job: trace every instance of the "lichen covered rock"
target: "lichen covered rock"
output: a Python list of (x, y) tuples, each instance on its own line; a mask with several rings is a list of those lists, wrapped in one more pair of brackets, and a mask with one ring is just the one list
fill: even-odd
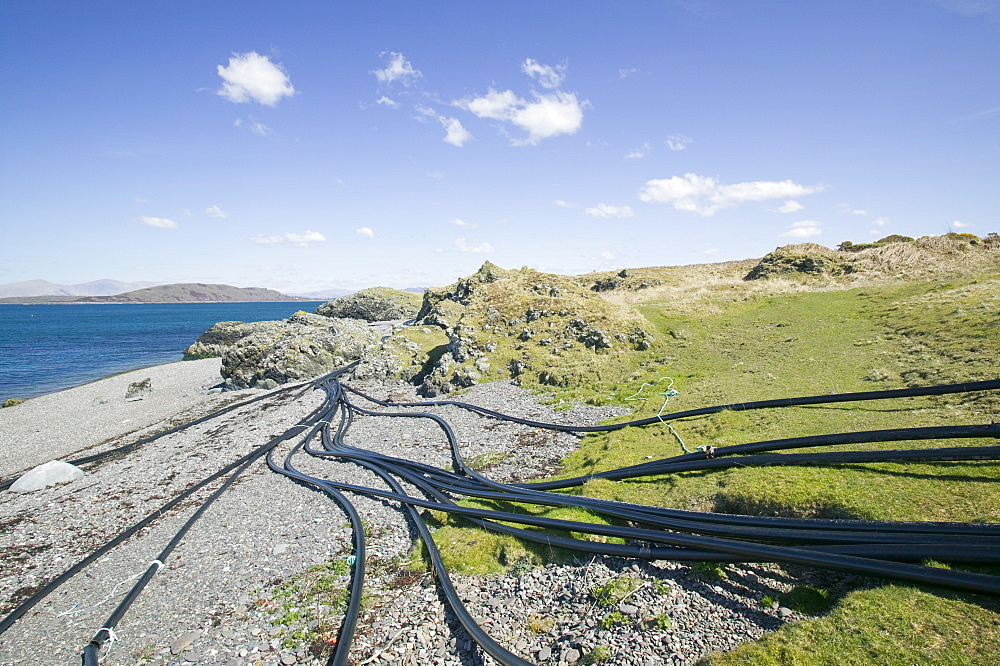
[(281, 384), (309, 379), (332, 371), (358, 359), (377, 345), (378, 339), (365, 323), (351, 319), (335, 319), (299, 311), (287, 320), (259, 322), (245, 325), (244, 335), (223, 350), (221, 373), (228, 389), (249, 388), (273, 388)]
[(420, 309), (422, 298), (419, 294), (381, 287), (376, 287), (338, 298), (319, 306), (315, 313), (327, 317), (357, 319), (373, 322), (401, 319), (410, 319), (416, 316)]
[[(645, 322), (627, 309), (600, 296), (590, 283), (577, 280), (572, 277), (541, 273), (532, 269), (504, 270), (487, 261), (477, 272), (446, 287), (426, 290), (418, 319), (419, 324), (443, 328), (449, 340), (440, 353), (422, 372), (413, 374), (422, 395), (433, 396), (503, 377), (530, 383), (551, 383), (558, 372), (560, 384), (567, 385), (589, 381), (595, 376), (594, 354), (616, 354), (649, 349), (654, 340), (642, 327)], [(569, 363), (577, 369), (570, 373), (562, 370)], [(634, 277), (625, 271), (625, 280)]]
[(790, 275), (833, 276), (842, 275), (851, 271), (850, 262), (840, 256), (839, 252), (818, 244), (806, 243), (780, 247), (768, 254), (745, 276), (744, 280), (752, 280), (775, 277), (786, 277)]

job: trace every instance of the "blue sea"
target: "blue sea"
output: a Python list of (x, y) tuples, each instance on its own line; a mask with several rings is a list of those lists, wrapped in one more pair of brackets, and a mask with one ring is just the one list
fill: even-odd
[(141, 304), (65, 304), (31, 305), (0, 304), (0, 402), (11, 397), (28, 398), (86, 383), (120, 372), (181, 360), (185, 349), (217, 321), (257, 321), (285, 319), (298, 310), (313, 311), (323, 302), (296, 302)]

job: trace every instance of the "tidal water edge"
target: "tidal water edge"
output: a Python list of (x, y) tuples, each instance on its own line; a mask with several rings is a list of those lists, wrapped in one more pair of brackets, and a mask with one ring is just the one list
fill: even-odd
[(221, 321), (241, 321), (248, 322), (284, 319), (299, 310), (312, 311), (323, 302), (293, 302), (129, 304), (60, 304), (34, 305), (0, 304), (0, 402), (8, 398), (28, 398), (86, 383), (120, 372), (182, 360), (184, 349), (215, 323)]

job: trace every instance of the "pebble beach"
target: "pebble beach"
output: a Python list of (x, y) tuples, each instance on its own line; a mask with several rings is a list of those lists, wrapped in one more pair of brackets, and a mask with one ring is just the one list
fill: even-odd
[[(45, 583), (186, 488), (295, 425), (323, 401), (322, 392), (288, 388), (218, 393), (218, 358), (151, 367), (35, 399), (0, 411), (1, 477), (5, 479), (48, 460), (115, 448), (250, 398), (262, 399), (90, 466), (82, 479), (29, 493), (0, 492), (0, 618)], [(326, 663), (341, 611), (331, 596), (309, 592), (347, 589), (351, 535), (344, 513), (325, 496), (274, 473), (259, 461), (226, 492), (191, 530), (117, 627), (116, 640), (102, 650), (101, 664), (217, 664), (265, 666)], [(533, 664), (572, 664), (603, 657), (601, 663), (646, 666), (693, 664), (710, 652), (730, 649), (802, 616), (783, 607), (760, 604), (799, 583), (787, 570), (768, 565), (730, 565), (724, 578), (707, 577), (687, 564), (664, 561), (640, 562), (580, 554), (573, 562), (513, 568), (503, 575), (452, 577), (470, 612), (495, 639)], [(353, 664), (490, 664), (439, 597), (433, 576), (414, 564), (413, 533), (399, 507), (392, 502), (352, 497), (365, 523), (371, 551), (366, 579), (367, 596), (351, 654)], [(216, 484), (207, 487), (69, 580), (0, 636), (0, 665), (74, 663), (117, 603)], [(538, 431), (447, 406), (435, 410), (455, 427), (465, 458), (497, 453), (503, 460), (483, 473), (502, 483), (545, 476), (580, 442), (576, 435)], [(446, 441), (433, 423), (369, 418), (357, 419), (348, 439), (352, 445), (445, 467), (451, 464)], [(620, 414), (620, 410), (579, 405), (557, 411), (507, 380), (475, 386), (461, 397), (467, 402), (535, 420), (590, 425)], [(298, 457), (301, 470), (356, 484), (378, 486), (373, 476), (351, 464)], [(594, 600), (593, 589), (625, 576), (634, 589), (622, 600), (607, 607)], [(402, 384), (352, 383), (377, 398), (414, 399), (411, 387)], [(149, 378), (151, 391), (139, 401), (123, 399), (129, 384)]]

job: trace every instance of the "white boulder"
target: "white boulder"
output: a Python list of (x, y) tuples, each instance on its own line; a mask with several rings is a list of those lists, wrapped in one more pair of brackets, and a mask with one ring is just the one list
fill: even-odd
[(53, 460), (38, 466), (29, 471), (16, 480), (10, 487), (9, 491), (21, 493), (30, 492), (61, 483), (72, 481), (84, 477), (84, 472), (74, 465), (63, 461)]

